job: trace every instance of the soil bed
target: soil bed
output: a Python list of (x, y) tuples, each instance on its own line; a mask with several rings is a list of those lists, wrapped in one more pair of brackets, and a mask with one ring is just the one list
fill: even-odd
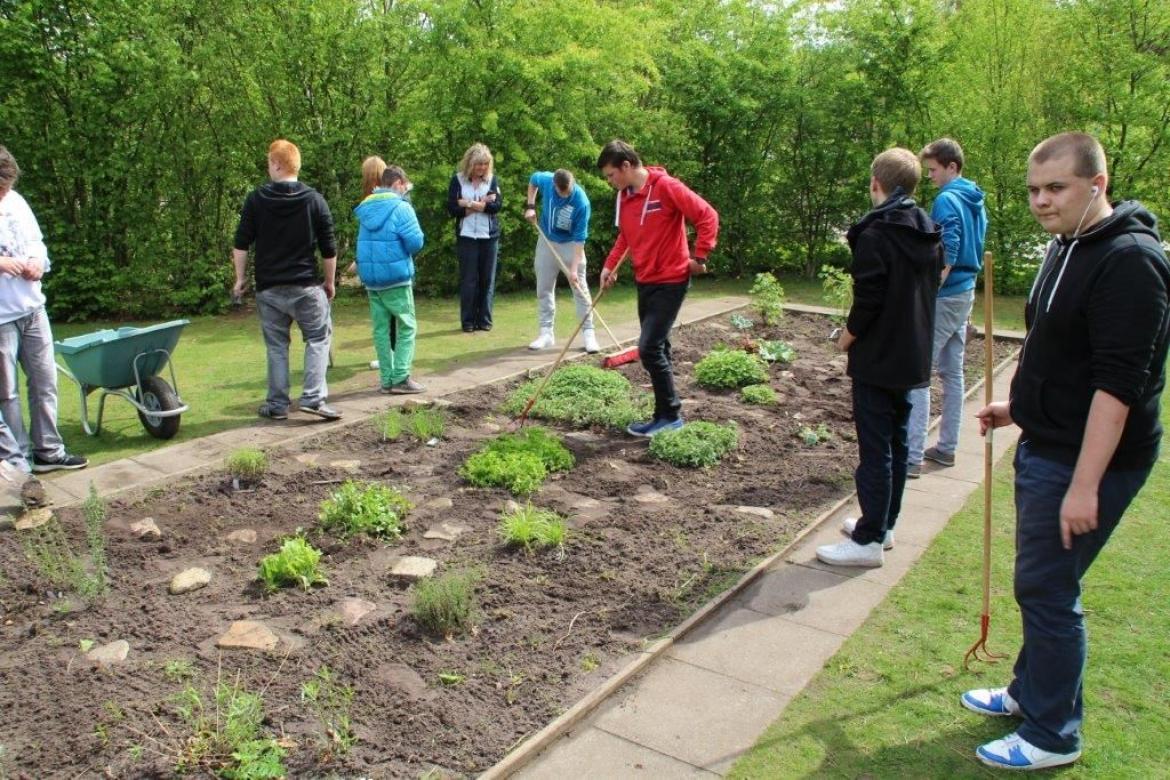
[[(266, 729), (286, 746), (288, 777), (415, 777), (435, 767), (438, 776), (477, 774), (609, 676), (649, 639), (667, 631), (806, 526), (828, 504), (849, 492), (856, 453), (850, 411), (850, 385), (823, 318), (790, 314), (779, 328), (753, 330), (752, 337), (780, 338), (796, 348), (795, 362), (769, 368), (780, 401), (771, 408), (747, 406), (735, 391), (708, 392), (691, 381), (693, 364), (718, 342), (735, 344), (741, 336), (727, 317), (684, 327), (674, 337), (674, 356), (685, 418), (739, 423), (740, 448), (721, 464), (708, 470), (681, 469), (650, 459), (645, 442), (615, 431), (555, 429), (578, 459), (574, 470), (551, 477), (531, 502), (566, 515), (571, 531), (564, 552), (527, 554), (502, 547), (495, 529), (509, 493), (469, 487), (456, 473), (464, 459), (509, 422), (495, 411), (510, 387), (492, 385), (452, 397), (445, 438), (430, 447), (405, 436), (386, 443), (366, 421), (270, 453), (271, 470), (252, 491), (233, 491), (224, 473), (210, 473), (110, 504), (106, 533), (111, 592), (88, 608), (70, 594), (50, 592), (8, 531), (0, 545), (0, 712), (0, 777), (171, 777), (187, 732), (175, 712), (174, 695), (189, 684), (208, 692), (219, 678), (263, 694)], [(427, 634), (410, 615), (411, 586), (388, 576), (390, 565), (402, 554), (433, 558), (440, 572), (473, 567), (481, 572), (478, 625), (472, 634), (451, 639)], [(321, 501), (346, 478), (374, 480), (402, 488), (416, 502), (405, 537), (393, 544), (360, 538), (343, 541), (319, 533), (317, 516)], [(322, 551), (328, 586), (264, 595), (255, 582), (258, 561), (298, 528)], [(325, 665), (356, 691), (349, 713), (358, 741), (343, 755), (330, 747), (321, 724), (301, 699), (301, 686)], [(215, 642), (235, 620), (262, 621), (282, 640), (274, 651), (220, 650)], [(99, 667), (80, 651), (84, 641), (127, 640), (131, 649), (125, 662)], [(210, 585), (183, 596), (167, 593), (172, 576), (193, 565), (212, 572)], [(352, 626), (339, 612), (344, 599), (364, 599), (375, 607)], [(58, 513), (77, 550), (84, 548), (80, 510)], [(142, 542), (128, 528), (145, 517), (153, 517), (163, 536)], [(796, 431), (822, 424), (832, 433), (827, 442), (809, 448)], [(440, 523), (468, 529), (454, 541), (423, 537)], [(969, 344), (969, 377), (982, 375), (982, 341)], [(620, 369), (637, 385), (648, 381), (637, 364)], [(175, 673), (178, 660), (190, 661), (195, 675), (187, 681)], [(257, 532), (254, 544), (227, 536), (244, 528)], [(1001, 361), (1015, 347), (998, 346)]]

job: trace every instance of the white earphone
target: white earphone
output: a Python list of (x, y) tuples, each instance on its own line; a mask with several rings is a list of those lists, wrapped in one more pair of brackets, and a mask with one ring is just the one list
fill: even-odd
[(1099, 186), (1095, 185), (1091, 187), (1091, 196), (1094, 197), (1098, 194), (1099, 190)]

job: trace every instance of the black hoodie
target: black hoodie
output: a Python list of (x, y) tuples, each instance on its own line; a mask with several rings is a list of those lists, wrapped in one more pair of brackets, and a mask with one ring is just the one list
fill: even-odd
[(848, 351), (848, 373), (853, 379), (884, 388), (900, 390), (927, 386), (930, 378), (932, 338), (936, 296), (944, 261), (941, 231), (923, 210), (899, 188), (895, 194), (849, 229), (846, 236), (853, 254), (853, 301), (846, 327), (857, 338)]
[(298, 181), (282, 181), (263, 184), (248, 195), (243, 207), (234, 241), (235, 249), (246, 250), (255, 242), (255, 285), (257, 291), (279, 285), (307, 286), (319, 283), (315, 248), (325, 259), (336, 255), (333, 220), (325, 199), (314, 189)]
[(1159, 420), (1159, 401), (1164, 386), (1170, 311), (1168, 300), (1170, 271), (1153, 216), (1135, 201), (1117, 203), (1111, 216), (1074, 239), (1056, 238), (1051, 242), (1028, 299), (1025, 313), (1028, 333), (1011, 388), (1010, 413), (1037, 454), (1074, 466), (1080, 450), (1091, 401), (1096, 390), (1106, 391), (1130, 408), (1110, 469), (1141, 469), (1156, 462), (1162, 429)]

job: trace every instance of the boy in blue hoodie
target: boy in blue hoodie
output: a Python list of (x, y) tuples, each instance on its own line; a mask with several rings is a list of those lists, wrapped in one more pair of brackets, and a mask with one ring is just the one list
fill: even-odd
[(426, 387), (410, 378), (417, 331), (412, 283), (415, 273), (413, 255), (421, 249), (425, 239), (414, 210), (406, 197), (412, 186), (401, 167), (390, 164), (382, 174), (381, 184), (353, 210), (360, 224), (357, 242), (357, 270), (369, 298), (375, 350), (378, 356), (381, 392), (389, 394), (411, 394), (424, 392)]
[(936, 446), (924, 450), (930, 410), (930, 386), (911, 391), (912, 409), (909, 424), (907, 477), (918, 478), (924, 458), (944, 466), (954, 466), (964, 395), (964, 360), (967, 322), (973, 306), (976, 279), (981, 269), (987, 222), (983, 193), (976, 184), (960, 175), (965, 160), (960, 144), (949, 138), (941, 138), (927, 145), (920, 154), (932, 183), (940, 189), (931, 208), (931, 218), (941, 227), (945, 258), (933, 325), (932, 362), (942, 381), (942, 414)]

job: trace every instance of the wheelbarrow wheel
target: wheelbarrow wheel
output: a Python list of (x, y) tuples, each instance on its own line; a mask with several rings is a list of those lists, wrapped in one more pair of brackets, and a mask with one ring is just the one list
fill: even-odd
[[(167, 382), (158, 376), (152, 376), (142, 380), (142, 384), (138, 400), (140, 404), (150, 410), (167, 411), (179, 408), (181, 404), (179, 397)], [(181, 415), (165, 417), (152, 415), (139, 411), (138, 416), (143, 426), (151, 436), (161, 439), (169, 439), (175, 436), (179, 429)]]

